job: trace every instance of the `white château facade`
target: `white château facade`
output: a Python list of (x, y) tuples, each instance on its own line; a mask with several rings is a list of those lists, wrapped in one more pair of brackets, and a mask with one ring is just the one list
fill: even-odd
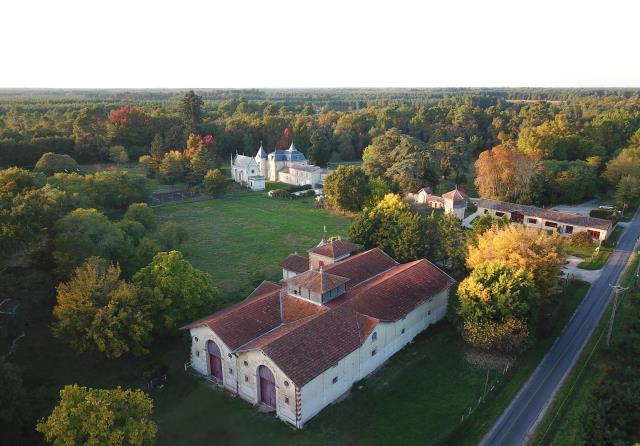
[[(231, 157), (231, 171), (234, 181), (249, 187), (254, 190), (264, 190), (264, 180), (277, 181), (298, 186), (307, 185), (314, 187), (322, 182), (323, 171), (319, 166), (309, 165), (305, 155), (297, 150), (292, 141), (290, 148), (286, 150), (275, 150), (268, 154), (261, 144), (255, 157), (250, 157), (242, 155), (236, 155)], [(251, 182), (251, 177), (255, 178)]]

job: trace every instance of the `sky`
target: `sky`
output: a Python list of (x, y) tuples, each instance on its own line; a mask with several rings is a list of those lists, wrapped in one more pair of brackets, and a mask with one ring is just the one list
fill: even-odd
[(509, 1), (413, 0), (366, 1), (344, 0), (198, 1), (94, 0), (8, 0), (0, 3), (0, 88), (300, 88), (341, 87), (640, 87), (640, 1), (513, 0)]

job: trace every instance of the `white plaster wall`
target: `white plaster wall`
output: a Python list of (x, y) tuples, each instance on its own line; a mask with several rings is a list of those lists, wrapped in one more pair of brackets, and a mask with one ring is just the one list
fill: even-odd
[(263, 365), (269, 368), (273, 374), (275, 379), (276, 395), (276, 415), (280, 418), (289, 423), (296, 425), (296, 404), (295, 385), (291, 379), (287, 377), (283, 371), (260, 350), (250, 350), (252, 351), (238, 353), (238, 395), (243, 399), (253, 404), (257, 404), (260, 400), (259, 391), (259, 381), (258, 368)]
[[(431, 299), (421, 304), (411, 312), (403, 319), (393, 322), (379, 322), (363, 343), (361, 347), (348, 355), (337, 363), (306, 384), (301, 389), (301, 403), (302, 409), (299, 427), (344, 393), (349, 390), (354, 383), (367, 376), (375, 370), (394, 354), (401, 349), (417, 335), (430, 325), (442, 319), (446, 314), (448, 299), (448, 288)], [(333, 382), (334, 377), (338, 378), (337, 383)], [(377, 340), (373, 340), (375, 332)], [(370, 354), (375, 350), (376, 355)]]
[(191, 357), (191, 363), (194, 370), (206, 376), (210, 375), (209, 355), (207, 349), (207, 341), (212, 340), (217, 344), (220, 350), (223, 373), (223, 386), (234, 393), (236, 392), (237, 376), (237, 370), (236, 357), (221, 339), (207, 326), (190, 329), (190, 333), (192, 338)]

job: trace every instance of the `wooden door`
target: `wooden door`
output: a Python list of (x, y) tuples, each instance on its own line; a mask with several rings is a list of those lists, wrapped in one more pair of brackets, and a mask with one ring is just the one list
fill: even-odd
[(260, 366), (258, 372), (259, 370), (260, 386), (260, 401), (264, 404), (272, 408), (276, 408), (276, 401), (275, 380), (272, 373), (268, 368), (264, 366)]
[(219, 348), (213, 341), (208, 341), (207, 345), (207, 349), (209, 354), (210, 375), (219, 380), (223, 379), (222, 373), (222, 369), (221, 356)]

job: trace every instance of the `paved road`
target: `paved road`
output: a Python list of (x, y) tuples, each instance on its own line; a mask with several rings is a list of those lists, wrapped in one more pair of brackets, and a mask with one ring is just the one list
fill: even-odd
[(504, 445), (525, 445), (534, 429), (545, 413), (562, 382), (573, 366), (605, 310), (612, 296), (609, 284), (617, 282), (640, 234), (640, 212), (639, 210), (620, 238), (618, 245), (603, 268), (600, 278), (596, 280), (564, 330), (528, 380), (480, 444), (489, 446)]

